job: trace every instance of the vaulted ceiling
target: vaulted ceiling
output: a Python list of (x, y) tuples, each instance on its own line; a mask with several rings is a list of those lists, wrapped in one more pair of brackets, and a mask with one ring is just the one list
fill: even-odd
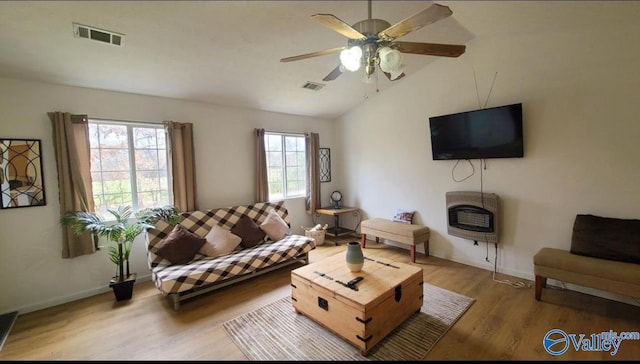
[[(402, 82), (436, 60), (445, 61), (450, 58), (406, 54), (404, 58), (406, 78), (392, 82), (383, 77), (372, 83), (362, 82), (362, 73), (343, 73), (338, 79), (326, 82), (321, 80), (340, 63), (337, 53), (286, 63), (280, 62), (281, 58), (348, 45), (347, 38), (312, 20), (311, 15), (319, 13), (333, 14), (349, 25), (368, 18), (368, 5), (365, 1), (7, 1), (0, 1), (0, 76), (131, 93), (175, 98), (263, 110), (334, 119), (364, 101), (366, 96)], [(633, 2), (589, 1), (443, 1), (437, 3), (451, 7), (454, 15), (401, 37), (403, 41), (468, 44), (479, 39), (510, 33), (554, 32), (566, 28), (592, 27), (610, 23), (638, 21), (640, 6)], [(432, 1), (372, 1), (372, 16), (394, 24), (430, 6)], [(126, 35), (123, 47), (73, 37), (73, 22)], [(301, 87), (309, 81), (325, 84), (318, 92)]]

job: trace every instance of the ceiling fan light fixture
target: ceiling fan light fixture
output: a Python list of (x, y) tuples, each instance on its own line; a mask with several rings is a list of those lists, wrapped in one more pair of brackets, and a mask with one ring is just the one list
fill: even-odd
[(393, 49), (389, 47), (381, 47), (378, 53), (380, 61), (379, 64), (382, 71), (392, 73), (396, 72), (403, 68), (402, 61), (402, 54), (397, 50)]
[(397, 41), (396, 39), (404, 36), (411, 32), (438, 21), (452, 15), (450, 7), (437, 4), (432, 4), (427, 8), (408, 17), (393, 25), (384, 20), (372, 18), (371, 6), (372, 0), (368, 0), (369, 18), (350, 25), (346, 23), (332, 14), (318, 14), (312, 15), (312, 19), (349, 39), (346, 47), (338, 47), (281, 59), (281, 62), (295, 61), (340, 52), (340, 65), (334, 68), (323, 80), (328, 81), (334, 80), (346, 70), (355, 72), (362, 68), (366, 81), (370, 81), (376, 74), (376, 67), (391, 81), (403, 78), (405, 74), (402, 62), (403, 54), (409, 54), (448, 57), (457, 57), (465, 52), (465, 45)]
[(389, 72), (390, 76), (390, 80), (395, 80), (400, 76), (402, 75), (404, 71), (404, 67), (402, 67), (397, 70), (393, 70)]
[(348, 70), (352, 72), (358, 71), (361, 65), (362, 53), (362, 49), (358, 46), (352, 46), (354, 47), (347, 48), (341, 51), (340, 56), (340, 60), (342, 65)]

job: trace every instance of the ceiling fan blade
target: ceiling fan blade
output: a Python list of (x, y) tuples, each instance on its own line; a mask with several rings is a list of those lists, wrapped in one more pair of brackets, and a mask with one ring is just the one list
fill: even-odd
[(309, 58), (313, 57), (326, 55), (339, 52), (347, 47), (337, 47), (339, 48), (334, 48), (305, 54), (289, 57), (283, 58), (279, 61), (284, 62), (288, 62), (300, 60)]
[(331, 14), (316, 14), (311, 16), (312, 19), (329, 28), (351, 39), (366, 39), (366, 36), (362, 34), (338, 18)]
[(340, 64), (332, 70), (328, 75), (323, 78), (323, 81), (330, 81), (334, 80), (338, 77), (343, 73), (341, 69), (341, 65)]
[(465, 52), (466, 46), (464, 45), (443, 44), (433, 43), (407, 42), (397, 41), (393, 43), (398, 47), (398, 50), (402, 53), (437, 56), (452, 57), (457, 57), (461, 55)]
[(449, 7), (437, 4), (434, 4), (429, 7), (395, 24), (380, 32), (379, 34), (379, 38), (384, 39), (393, 39), (401, 37), (424, 26), (435, 22), (451, 15), (452, 13)]

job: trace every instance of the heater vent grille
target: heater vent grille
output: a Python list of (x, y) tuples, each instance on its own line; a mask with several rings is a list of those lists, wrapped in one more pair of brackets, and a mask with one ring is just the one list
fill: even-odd
[(326, 85), (322, 84), (309, 81), (307, 81), (302, 87), (302, 88), (309, 89), (314, 91), (318, 91), (324, 87)]
[(91, 40), (116, 46), (124, 46), (124, 34), (117, 33), (89, 26), (76, 23), (73, 23), (73, 27), (74, 37), (84, 39)]

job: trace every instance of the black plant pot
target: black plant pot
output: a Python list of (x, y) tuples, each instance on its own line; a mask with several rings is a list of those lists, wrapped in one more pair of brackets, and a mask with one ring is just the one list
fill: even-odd
[(112, 278), (109, 285), (113, 290), (117, 302), (118, 301), (127, 300), (132, 298), (133, 289), (136, 278), (136, 274), (134, 273), (128, 276), (125, 280), (120, 282), (116, 280), (116, 277)]

